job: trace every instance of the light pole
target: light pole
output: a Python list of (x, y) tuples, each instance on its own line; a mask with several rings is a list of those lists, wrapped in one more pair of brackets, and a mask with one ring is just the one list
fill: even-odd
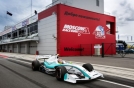
[(116, 32), (117, 40), (119, 40), (119, 34), (118, 27), (115, 28), (117, 29)]
[(32, 15), (32, 0), (31, 1), (31, 17)]

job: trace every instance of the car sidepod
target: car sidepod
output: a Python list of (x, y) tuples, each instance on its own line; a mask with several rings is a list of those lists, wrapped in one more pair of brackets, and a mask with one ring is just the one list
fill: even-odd
[(90, 71), (90, 72), (84, 68), (80, 66), (76, 65), (72, 66), (77, 69), (81, 72), (82, 75), (74, 74), (66, 73), (64, 76), (64, 81), (72, 83), (78, 83), (76, 82), (86, 81), (99, 78), (100, 77), (104, 78), (103, 77), (103, 74), (102, 74), (95, 70)]

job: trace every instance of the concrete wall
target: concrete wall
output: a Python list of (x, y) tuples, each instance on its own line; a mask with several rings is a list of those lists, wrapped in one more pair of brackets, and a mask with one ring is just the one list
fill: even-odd
[[(104, 13), (104, 0), (99, 0), (99, 6), (96, 5), (96, 0), (58, 0), (59, 1), (56, 3), (62, 2), (63, 4), (75, 7), (87, 10), (100, 13)], [(57, 1), (57, 0), (52, 0), (52, 2), (53, 2)]]
[(39, 51), (39, 54), (56, 54), (57, 52), (57, 43), (55, 39), (54, 40), (53, 36), (57, 37), (57, 16), (56, 15), (52, 15), (48, 17), (43, 19), (38, 22), (38, 28), (39, 38), (39, 42), (37, 46), (37, 50)]

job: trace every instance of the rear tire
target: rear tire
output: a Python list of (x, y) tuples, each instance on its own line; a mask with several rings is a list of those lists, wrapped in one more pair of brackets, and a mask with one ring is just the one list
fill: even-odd
[(63, 66), (59, 66), (61, 67), (57, 67), (55, 72), (56, 78), (57, 80), (62, 81), (64, 80), (64, 76), (67, 72), (66, 68)]
[(95, 69), (93, 67), (90, 63), (86, 63), (88, 64), (83, 64), (83, 66), (81, 67), (83, 67), (90, 72)]
[(35, 60), (33, 61), (32, 62), (32, 70), (35, 71), (39, 70), (39, 67), (42, 65), (38, 62), (40, 61)]

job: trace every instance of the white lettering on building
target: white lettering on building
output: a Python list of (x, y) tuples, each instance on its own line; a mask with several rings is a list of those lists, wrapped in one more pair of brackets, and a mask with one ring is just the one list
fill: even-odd
[(88, 27), (84, 27), (71, 25), (65, 24), (62, 31), (67, 32), (78, 33), (78, 36), (81, 36), (81, 34), (90, 34), (89, 29)]

